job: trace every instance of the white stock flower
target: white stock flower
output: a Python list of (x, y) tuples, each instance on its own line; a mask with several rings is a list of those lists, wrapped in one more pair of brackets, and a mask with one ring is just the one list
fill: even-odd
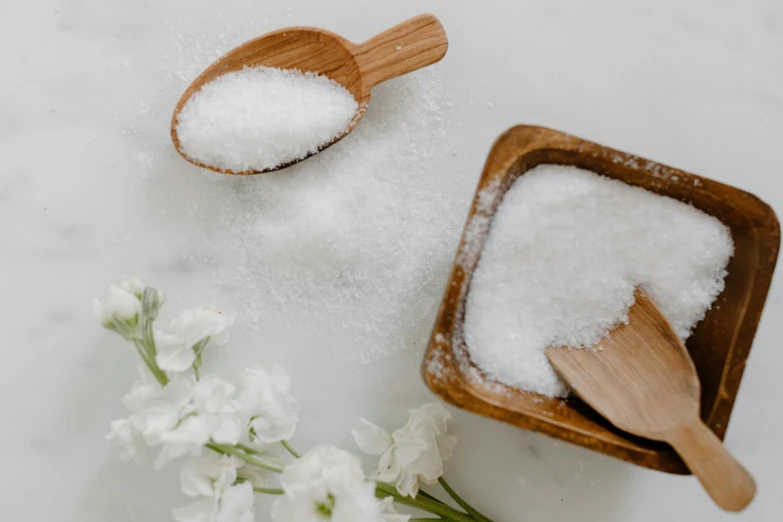
[(205, 375), (195, 384), (193, 398), (195, 410), (198, 412), (198, 416), (206, 419), (209, 426), (211, 440), (219, 444), (225, 444), (234, 445), (238, 443), (242, 433), (242, 423), (238, 414), (243, 406), (233, 398), (235, 387), (228, 382), (214, 375)]
[(111, 431), (105, 438), (111, 441), (120, 448), (119, 453), (120, 459), (125, 463), (133, 462), (140, 465), (143, 461), (146, 453), (146, 446), (142, 436), (134, 429), (132, 420), (127, 418), (114, 421), (111, 424)]
[(133, 294), (138, 298), (141, 299), (145, 288), (143, 284), (139, 278), (135, 276), (125, 276), (120, 285), (122, 289)]
[(177, 424), (191, 412), (190, 404), (192, 396), (194, 381), (187, 376), (174, 376), (166, 386), (162, 387), (145, 372), (141, 382), (134, 383), (130, 393), (123, 398), (123, 403), (134, 413), (131, 417), (137, 430), (144, 438), (148, 445), (158, 445), (164, 442), (164, 437), (179, 425)]
[(236, 481), (237, 477), (237, 470), (236, 461), (232, 457), (211, 454), (188, 461), (184, 464), (180, 475), (182, 489), (185, 494), (192, 497), (199, 496), (213, 497), (217, 495)]
[(290, 378), (286, 371), (278, 363), (267, 366), (261, 365), (245, 370), (239, 374), (236, 380), (238, 391), (237, 399), (241, 404), (254, 438), (263, 443), (270, 444), (290, 439), (294, 435), (299, 418), (300, 406), (299, 402), (288, 393), (290, 389)]
[(197, 354), (193, 347), (200, 343), (207, 342), (217, 345), (224, 344), (228, 339), (227, 328), (232, 325), (235, 318), (231, 315), (225, 315), (213, 308), (201, 307), (201, 308), (186, 310), (180, 313), (178, 317), (171, 322), (171, 332), (167, 334), (157, 331), (155, 333), (155, 340), (157, 349), (156, 362), (161, 369), (168, 372), (180, 372), (188, 370), (196, 360)]
[(383, 522), (380, 503), (375, 499), (375, 485), (367, 481), (361, 468), (361, 463), (356, 456), (332, 446), (318, 446), (299, 459), (286, 466), (281, 476), (284, 495), (276, 499), (272, 506), (271, 513), (273, 522), (321, 522), (328, 520), (335, 522)]
[(132, 340), (137, 337), (137, 328), (142, 307), (140, 299), (133, 291), (134, 287), (130, 284), (126, 284), (127, 278), (120, 286), (110, 285), (108, 298), (102, 302), (96, 298), (93, 302), (93, 316), (100, 321), (103, 326), (118, 333), (127, 339)]
[(178, 424), (166, 432), (161, 434), (160, 439), (164, 445), (156, 461), (156, 467), (160, 467), (167, 461), (186, 454), (197, 455), (201, 453), (205, 444), (212, 442), (223, 444), (234, 445), (238, 443), (242, 434), (242, 421), (240, 415), (241, 405), (232, 398), (235, 389), (231, 384), (214, 375), (205, 375), (193, 385), (190, 403)]
[(252, 522), (254, 518), (254, 507), (255, 495), (253, 491), (253, 485), (248, 482), (234, 485), (237, 478), (236, 460), (230, 457), (205, 456), (186, 463), (181, 474), (182, 489), (186, 495), (196, 497), (201, 495), (204, 499), (172, 511), (174, 519), (179, 522)]
[(112, 422), (112, 432), (106, 437), (120, 447), (120, 455), (123, 460), (142, 461), (145, 446), (163, 446), (154, 464), (158, 469), (167, 461), (187, 454), (198, 455), (203, 451), (204, 445), (210, 442), (232, 445), (237, 444), (243, 434), (243, 418), (240, 413), (241, 405), (233, 399), (234, 387), (229, 383), (213, 375), (205, 375), (197, 382), (192, 374), (174, 374), (168, 384), (162, 387), (149, 373), (143, 365), (139, 370), (142, 378), (132, 385), (130, 392), (123, 397), (123, 404), (131, 413), (130, 417)]
[(375, 478), (380, 481), (394, 485), (401, 494), (415, 498), (419, 488), (419, 481), (429, 484), (435, 483), (442, 474), (444, 461), (452, 456), (457, 439), (447, 433), (447, 422), (451, 415), (439, 404), (431, 403), (409, 412), (411, 416), (406, 426), (391, 433), (364, 419), (360, 419), (352, 431), (353, 437), (360, 449), (367, 454), (382, 455)]
[[(265, 469), (251, 465), (245, 465), (244, 461), (235, 458), (236, 466), (238, 470), (238, 477), (247, 481), (257, 488), (268, 488), (270, 485), (270, 479), (273, 473)], [(279, 444), (265, 444), (257, 440), (250, 440), (246, 431), (240, 440), (240, 444), (252, 450), (263, 457), (267, 457), (274, 461), (280, 460), (282, 446)]]
[(139, 463), (143, 460), (146, 446), (154, 446), (162, 443), (162, 436), (175, 427), (186, 411), (191, 399), (191, 381), (183, 376), (174, 378), (166, 387), (161, 387), (144, 366), (139, 366), (140, 379), (133, 384), (130, 391), (123, 397), (122, 402), (132, 414), (127, 418), (111, 422), (112, 431), (107, 435), (107, 439), (113, 441), (120, 449), (120, 458), (126, 461), (132, 460)]

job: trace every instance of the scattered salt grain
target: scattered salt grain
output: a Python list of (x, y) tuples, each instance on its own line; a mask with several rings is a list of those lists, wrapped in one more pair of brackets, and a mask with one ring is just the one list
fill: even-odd
[(642, 284), (673, 325), (679, 336), (685, 340), (723, 289), (727, 263), (734, 250), (730, 232), (718, 220), (686, 204), (573, 167), (542, 165), (521, 176), (509, 189), (495, 215), (471, 283), (467, 301), (464, 333), (470, 357), (492, 380), (547, 396), (566, 397), (568, 389), (555, 373), (543, 352), (548, 345), (561, 345), (579, 348), (592, 346), (627, 317), (635, 286)]
[[(159, 212), (170, 222), (187, 221), (189, 242), (185, 249), (197, 253), (193, 262), (176, 262), (176, 269), (208, 270), (214, 295), (237, 302), (238, 324), (250, 334), (267, 333), (271, 324), (279, 325), (301, 337), (303, 344), (294, 348), (314, 355), (324, 343), (339, 344), (339, 358), (347, 364), (401, 355), (412, 366), (420, 363), (420, 347), (427, 342), (462, 230), (468, 199), (476, 184), (470, 161), (455, 162), (452, 157), (458, 132), (455, 117), (462, 109), (437, 64), (378, 85), (360, 125), (337, 145), (281, 172), (255, 176), (226, 176), (195, 168), (172, 153), (169, 135), (128, 128), (126, 135), (137, 151), (149, 152), (154, 162), (145, 175), (151, 198), (167, 203)], [(259, 32), (248, 25), (234, 27), (231, 31), (209, 32), (179, 27), (167, 21), (171, 32), (170, 47), (163, 52), (158, 73), (168, 86), (158, 99), (149, 99), (152, 115), (174, 105), (184, 89), (218, 57)], [(201, 210), (192, 210), (197, 200)]]
[(343, 360), (375, 360), (403, 351), (418, 362), (421, 354), (415, 348), (427, 341), (464, 223), (465, 202), (474, 182), (467, 166), (451, 161), (454, 110), (445, 105), (452, 98), (437, 67), (430, 67), (377, 86), (361, 124), (338, 144), (282, 172), (245, 178), (206, 173), (204, 178), (188, 176), (188, 184), (201, 183), (200, 192), (208, 195), (210, 217), (203, 231), (217, 258), (225, 261), (216, 270), (213, 281), (220, 291), (240, 301), (247, 312), (239, 315), (238, 322), (251, 329), (264, 328), (252, 318), (274, 315), (292, 323), (288, 326), (317, 347), (327, 330), (346, 339), (340, 350)]
[(177, 131), (181, 151), (190, 158), (213, 167), (235, 171), (263, 170), (301, 159), (315, 152), (344, 133), (357, 115), (359, 107), (352, 95), (338, 83), (324, 76), (293, 70), (287, 70), (265, 67), (253, 67), (226, 74), (206, 84), (189, 99), (178, 115)]

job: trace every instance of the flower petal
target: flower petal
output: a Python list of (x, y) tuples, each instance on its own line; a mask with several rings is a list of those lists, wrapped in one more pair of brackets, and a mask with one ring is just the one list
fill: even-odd
[(200, 458), (186, 462), (183, 466), (180, 476), (182, 489), (185, 494), (189, 496), (210, 496), (214, 493), (213, 483), (213, 479), (205, 474), (200, 468)]
[(138, 277), (134, 276), (125, 276), (120, 285), (122, 289), (135, 295), (139, 298), (141, 298), (144, 291), (144, 285)]
[(332, 522), (381, 522), (381, 512), (380, 505), (375, 496), (375, 485), (371, 483), (366, 483), (358, 490), (349, 494), (336, 497), (335, 502), (334, 509), (332, 513)]
[(371, 455), (382, 455), (392, 444), (392, 440), (391, 435), (387, 431), (373, 423), (361, 417), (355, 425), (351, 432), (353, 438), (360, 450), (364, 453)]
[(245, 466), (237, 470), (237, 476), (247, 481), (255, 488), (267, 488), (270, 484), (270, 472), (260, 468), (248, 466)]
[(191, 346), (179, 343), (177, 339), (163, 334), (158, 334), (155, 339), (157, 348), (156, 362), (161, 369), (168, 372), (182, 372), (189, 369), (197, 357)]
[(234, 445), (238, 443), (242, 435), (242, 426), (239, 417), (233, 413), (221, 413), (211, 415), (210, 439), (219, 444), (223, 444)]
[(135, 429), (131, 419), (120, 419), (111, 423), (111, 432), (105, 437), (121, 449), (119, 455), (122, 461), (127, 463), (132, 462), (139, 464), (143, 463), (146, 451), (146, 446), (142, 437)]
[(224, 491), (220, 501), (220, 507), (214, 522), (252, 522), (254, 519), (254, 509), (255, 495), (253, 487), (250, 483), (245, 482), (238, 485), (229, 487)]

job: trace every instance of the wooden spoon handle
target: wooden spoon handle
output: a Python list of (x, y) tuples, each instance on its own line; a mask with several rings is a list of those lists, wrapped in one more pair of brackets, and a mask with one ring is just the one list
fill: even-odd
[(700, 419), (688, 426), (679, 428), (668, 435), (667, 440), (682, 458), (690, 470), (695, 475), (712, 498), (720, 507), (728, 511), (740, 511), (746, 507), (754, 497), (756, 487), (753, 479), (741, 464), (731, 456), (719, 439)]
[(439, 61), (446, 54), (448, 42), (444, 28), (435, 16), (428, 14), (423, 14), (407, 20), (354, 47), (354, 54), (365, 82), (371, 87), (386, 80), (411, 72)]

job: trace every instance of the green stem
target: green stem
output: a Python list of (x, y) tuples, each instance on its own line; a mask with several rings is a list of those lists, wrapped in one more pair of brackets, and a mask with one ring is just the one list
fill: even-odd
[(151, 358), (154, 362), (157, 352), (153, 332), (153, 322), (148, 319), (145, 319), (145, 328), (143, 336), (148, 346)]
[(143, 347), (138, 340), (133, 340), (134, 344), (137, 350), (137, 352), (147, 367), (152, 371), (152, 366), (148, 358), (146, 351)]
[(254, 491), (258, 493), (273, 495), (281, 495), (285, 494), (283, 489), (273, 488), (254, 488)]
[[(254, 487), (253, 490), (257, 493), (267, 494), (274, 495), (283, 495), (285, 490), (281, 489), (275, 488), (270, 488)], [(237, 477), (236, 483), (243, 483), (248, 482), (248, 479), (241, 477)]]
[(477, 522), (473, 517), (441, 503), (423, 497), (414, 499), (401, 495), (393, 486), (383, 483), (377, 483), (376, 490), (376, 496), (380, 498), (393, 497), (394, 501), (406, 505), (437, 515), (446, 520), (452, 522)]
[(147, 357), (142, 356), (151, 372), (163, 387), (169, 382), (168, 376), (157, 366), (156, 357), (157, 352), (154, 339), (153, 328), (153, 322), (149, 318), (145, 318), (143, 327), (142, 338), (140, 341), (134, 341), (141, 354), (142, 350)]
[(481, 522), (492, 522), (489, 518), (484, 515), (474, 508), (457, 494), (450, 486), (442, 476), (437, 481), (455, 502)]
[(241, 449), (234, 446), (223, 445), (211, 443), (204, 445), (209, 449), (221, 454), (233, 456), (238, 458), (249, 464), (269, 470), (274, 472), (281, 473), (284, 467), (284, 463), (275, 459), (249, 454)]
[(203, 352), (206, 346), (209, 342), (210, 338), (211, 337), (207, 336), (192, 347), (195, 357), (192, 367), (196, 376), (196, 380), (200, 380), (200, 368), (203, 362)]
[(281, 445), (293, 456), (297, 459), (301, 457), (301, 454), (294, 449), (287, 441), (283, 440), (282, 442), (281, 440)]
[(430, 500), (432, 500), (440, 503), (445, 505), (446, 504), (432, 495), (420, 489), (417, 495), (418, 496), (422, 496)]
[(157, 365), (154, 360), (149, 358), (148, 350), (144, 346), (144, 342), (136, 340), (134, 342), (138, 353), (149, 370), (162, 387), (168, 384), (169, 380), (167, 376)]
[(260, 452), (252, 448), (239, 443), (236, 447), (249, 454), (253, 456), (256, 456), (262, 459), (284, 467), (285, 463), (281, 460)]
[(240, 443), (239, 443), (235, 446), (237, 447), (249, 454), (263, 457), (266, 456), (256, 450)]

